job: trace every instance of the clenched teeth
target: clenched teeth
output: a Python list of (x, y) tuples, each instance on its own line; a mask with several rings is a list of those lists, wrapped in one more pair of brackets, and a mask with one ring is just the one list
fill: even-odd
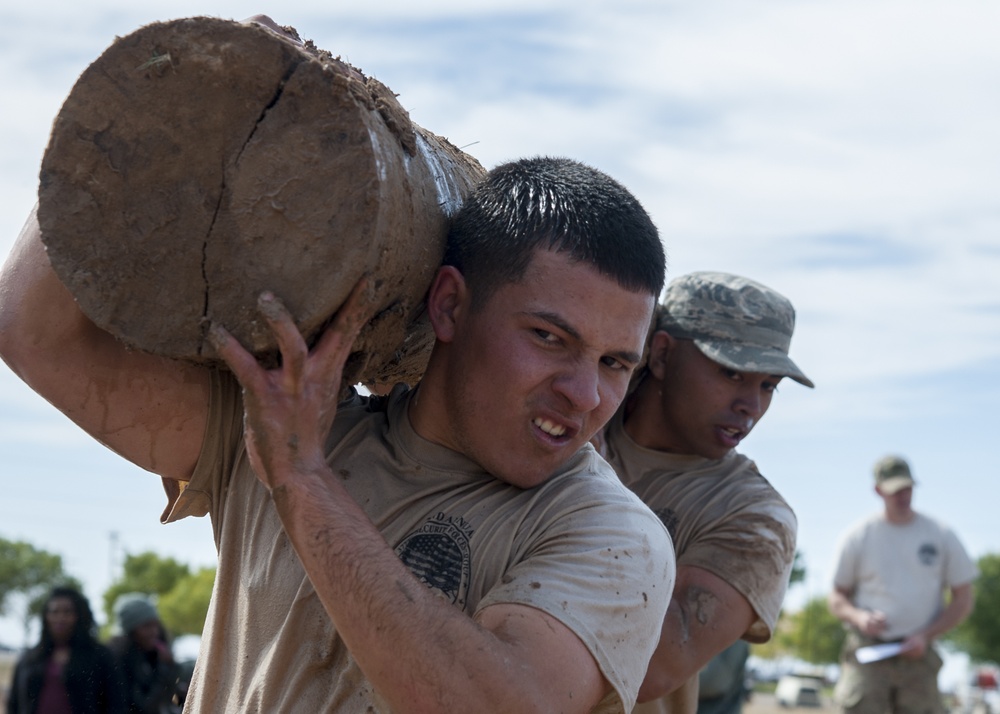
[(532, 423), (543, 431), (550, 435), (557, 437), (561, 437), (566, 433), (566, 429), (564, 426), (555, 424), (551, 421), (539, 418), (535, 418)]

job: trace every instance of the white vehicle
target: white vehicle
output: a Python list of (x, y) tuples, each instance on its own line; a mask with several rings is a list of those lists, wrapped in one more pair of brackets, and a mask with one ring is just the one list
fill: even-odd
[(823, 681), (820, 677), (805, 675), (784, 675), (779, 679), (775, 692), (775, 696), (778, 704), (783, 707), (820, 707), (822, 703), (820, 694)]

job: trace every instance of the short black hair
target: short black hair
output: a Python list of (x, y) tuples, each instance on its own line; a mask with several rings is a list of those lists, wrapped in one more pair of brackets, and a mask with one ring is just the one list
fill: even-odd
[(637, 199), (619, 183), (597, 169), (567, 158), (536, 157), (521, 159), (495, 167), (473, 191), (452, 220), (443, 264), (459, 268), (468, 283), (474, 306), (482, 306), (501, 285), (521, 281), (537, 248), (567, 253), (575, 260), (594, 266), (601, 274), (614, 278), (622, 287), (635, 292), (645, 291), (657, 298), (663, 288), (667, 263), (657, 229)]

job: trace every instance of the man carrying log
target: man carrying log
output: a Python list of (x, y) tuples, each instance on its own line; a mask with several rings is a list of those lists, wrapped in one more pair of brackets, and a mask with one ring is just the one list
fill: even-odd
[(267, 371), (220, 324), (211, 327), (211, 341), (232, 372), (129, 350), (84, 317), (47, 262), (32, 215), (0, 274), (0, 353), (18, 375), (94, 437), (134, 463), (182, 486), (168, 505), (165, 521), (210, 513), (219, 554), (218, 576), (187, 706), (190, 711), (415, 712), (573, 712), (630, 710), (657, 638), (675, 576), (672, 549), (664, 527), (586, 443), (618, 408), (639, 358), (664, 273), (663, 251), (655, 227), (633, 196), (601, 172), (565, 159), (529, 159), (495, 168), (453, 220), (444, 262), (427, 293), (427, 310), (436, 339), (424, 377), (414, 389), (398, 386), (386, 397), (338, 399), (342, 367), (372, 309), (367, 281), (360, 282), (314, 348), (309, 350), (277, 295), (262, 294), (257, 308), (280, 344), (281, 365)]
[(677, 561), (676, 585), (658, 644), (641, 689), (635, 714), (694, 714), (697, 708), (698, 671), (714, 656), (739, 638), (764, 643), (773, 633), (794, 560), (797, 522), (789, 505), (758, 471), (754, 462), (735, 450), (766, 413), (779, 383), (785, 376), (812, 388), (813, 384), (787, 355), (796, 319), (793, 306), (783, 295), (755, 281), (728, 273), (696, 272), (674, 279), (666, 289), (649, 346), (648, 367), (605, 431), (607, 457), (622, 479), (663, 521), (672, 535)]

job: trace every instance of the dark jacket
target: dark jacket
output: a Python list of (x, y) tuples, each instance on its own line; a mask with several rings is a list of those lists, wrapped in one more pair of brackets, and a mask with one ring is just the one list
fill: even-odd
[(178, 684), (180, 670), (175, 662), (166, 663), (146, 654), (128, 639), (112, 642), (112, 649), (119, 672), (119, 679), (124, 683), (127, 709), (128, 714), (170, 714), (181, 711), (178, 702), (182, 702), (183, 693)]
[[(69, 698), (73, 714), (125, 714), (124, 695), (114, 664), (113, 658), (109, 649), (96, 642), (74, 648), (63, 671), (63, 679)], [(7, 714), (35, 714), (44, 680), (47, 660), (37, 648), (28, 651), (16, 665), (7, 705)]]

